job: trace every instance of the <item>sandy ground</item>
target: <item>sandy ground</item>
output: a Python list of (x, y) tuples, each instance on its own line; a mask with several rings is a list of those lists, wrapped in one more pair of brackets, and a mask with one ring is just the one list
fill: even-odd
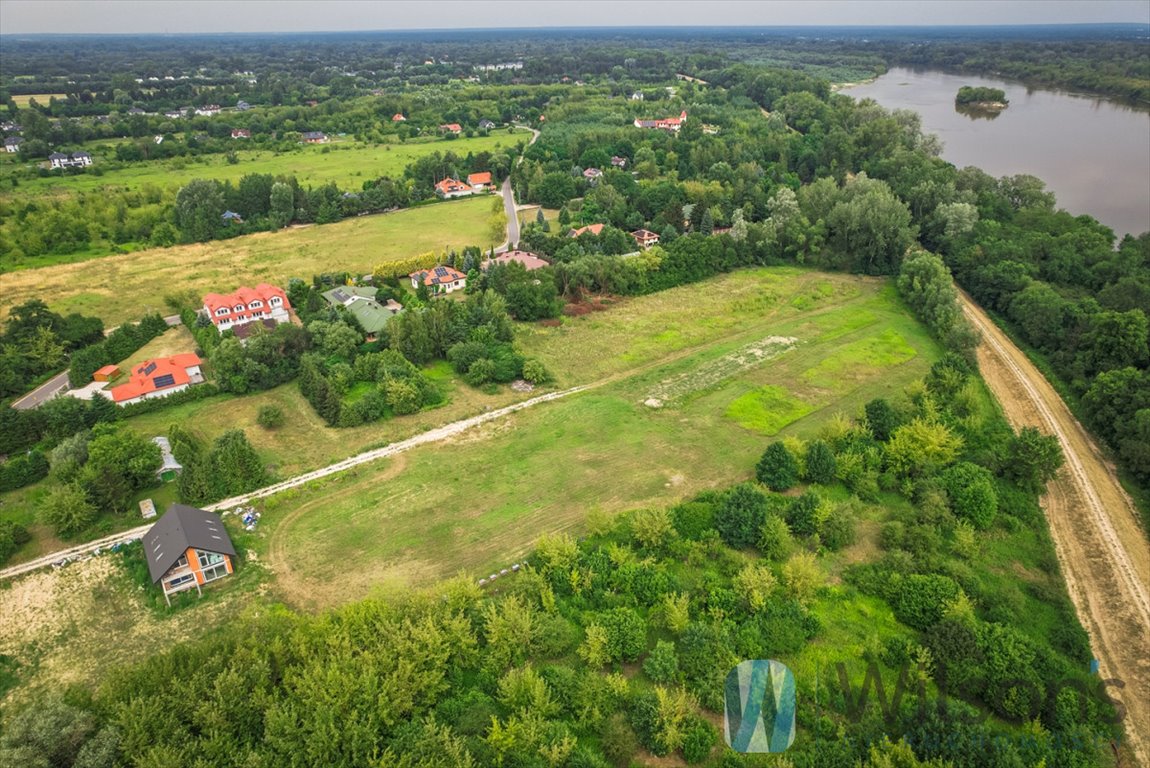
[(1029, 426), (1057, 435), (1066, 458), (1065, 466), (1048, 488), (1043, 502), (1060, 564), (1072, 600), (1099, 662), (1102, 678), (1122, 681), (1125, 687), (1110, 686), (1107, 692), (1125, 708), (1124, 728), (1129, 752), (1137, 764), (1150, 767), (1150, 546), (1137, 521), (1134, 505), (1119, 483), (1113, 469), (1055, 391), (1028, 359), (970, 298), (963, 293), (964, 311), (984, 336), (977, 354), (984, 378), (1002, 406), (1008, 420), (1014, 427)]

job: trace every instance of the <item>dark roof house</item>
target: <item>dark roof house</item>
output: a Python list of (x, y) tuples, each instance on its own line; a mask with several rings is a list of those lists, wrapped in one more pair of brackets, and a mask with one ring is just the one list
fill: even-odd
[(152, 583), (162, 583), (166, 602), (170, 603), (169, 595), (195, 587), (199, 592), (203, 584), (231, 574), (233, 570), (231, 558), (236, 557), (236, 551), (219, 516), (211, 512), (177, 503), (171, 505), (165, 514), (143, 537), (142, 543)]

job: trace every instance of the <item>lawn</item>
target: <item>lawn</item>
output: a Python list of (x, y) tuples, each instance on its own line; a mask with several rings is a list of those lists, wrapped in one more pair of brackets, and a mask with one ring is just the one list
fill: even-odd
[[(625, 301), (610, 310), (567, 321), (560, 328), (524, 327), (522, 347), (543, 359), (558, 376), (557, 386), (603, 382), (588, 392), (522, 412), (449, 443), (414, 449), (393, 462), (371, 465), (268, 500), (257, 551), (290, 564), (291, 601), (316, 606), (363, 597), (380, 585), (431, 581), (463, 570), (478, 577), (524, 557), (542, 533), (579, 529), (588, 510), (617, 511), (672, 503), (706, 488), (721, 487), (747, 477), (767, 441), (758, 425), (743, 425), (729, 412), (749, 392), (772, 386), (781, 403), (800, 398), (808, 409), (783, 408), (773, 432), (809, 436), (834, 412), (856, 412), (870, 398), (891, 393), (924, 374), (940, 350), (904, 308), (893, 290), (883, 281), (791, 269), (747, 270), (701, 284)], [(796, 346), (756, 365), (728, 368), (728, 379), (705, 375), (702, 386), (664, 408), (643, 405), (648, 393), (662, 382), (709, 370), (759, 339), (776, 334), (799, 338)], [(849, 382), (830, 393), (809, 381), (832, 359)], [(861, 359), (858, 351), (870, 347), (894, 351), (875, 361)], [(822, 286), (823, 297), (812, 303), (792, 299), (809, 294), (812, 286)], [(774, 419), (770, 404), (760, 409)]]
[[(359, 189), (364, 181), (382, 176), (399, 177), (413, 161), (430, 154), (452, 152), (461, 157), (469, 154), (511, 148), (530, 139), (529, 132), (522, 130), (510, 135), (504, 130), (481, 136), (451, 140), (413, 141), (401, 144), (368, 144), (352, 141), (337, 141), (326, 145), (300, 145), (295, 151), (245, 150), (241, 141), (234, 142), (238, 163), (230, 164), (224, 155), (217, 154), (138, 163), (107, 171), (101, 175), (87, 174), (22, 180), (19, 189), (21, 195), (67, 191), (88, 191), (108, 187), (135, 189), (150, 184), (163, 188), (181, 186), (194, 179), (210, 178), (235, 182), (247, 174), (295, 175), (303, 186), (317, 186), (332, 182), (344, 189)], [(114, 145), (118, 140), (89, 142), (98, 152), (101, 145)]]
[(283, 285), (292, 276), (308, 279), (315, 273), (334, 270), (367, 273), (377, 264), (422, 253), (487, 243), (491, 203), (489, 197), (481, 196), (373, 216), (359, 217), (333, 224), (296, 227), (273, 233), (259, 233), (221, 241), (148, 250), (78, 262), (0, 274), (0, 319), (14, 306), (33, 298), (45, 298), (53, 310), (64, 314), (75, 312), (98, 316), (109, 326), (135, 320), (149, 311), (169, 312), (163, 296), (189, 290), (199, 293), (232, 291), (241, 285), (264, 281)]

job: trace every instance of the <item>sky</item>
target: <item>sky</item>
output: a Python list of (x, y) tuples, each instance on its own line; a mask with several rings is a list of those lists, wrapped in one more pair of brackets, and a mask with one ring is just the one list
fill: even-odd
[(545, 27), (866, 25), (984, 25), (991, 24), (1150, 23), (1150, 0), (563, 0), (555, 2), (547, 0), (0, 0), (0, 34), (55, 33), (151, 33), (278, 32)]

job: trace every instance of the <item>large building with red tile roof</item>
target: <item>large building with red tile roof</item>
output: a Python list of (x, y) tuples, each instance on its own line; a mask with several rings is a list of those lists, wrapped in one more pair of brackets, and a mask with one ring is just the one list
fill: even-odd
[(448, 177), (435, 184), (435, 194), (442, 199), (450, 199), (474, 194), (474, 189), (469, 185), (457, 179)]
[(463, 290), (466, 286), (466, 275), (448, 266), (439, 265), (427, 270), (419, 270), (410, 274), (412, 288), (418, 290), (420, 285), (426, 286), (431, 293), (449, 293), (459, 290)]
[(204, 311), (220, 333), (251, 322), (268, 319), (281, 323), (290, 321), (290, 314), (291, 307), (285, 292), (277, 286), (261, 283), (254, 288), (242, 287), (229, 294), (210, 293), (204, 296)]
[(200, 357), (192, 353), (183, 353), (171, 357), (148, 360), (130, 369), (128, 383), (113, 387), (109, 392), (112, 399), (117, 405), (124, 406), (147, 399), (166, 396), (203, 382)]
[(492, 184), (492, 176), (490, 172), (483, 172), (470, 174), (467, 178), (467, 183), (471, 186), (473, 190), (480, 191), (484, 190)]

